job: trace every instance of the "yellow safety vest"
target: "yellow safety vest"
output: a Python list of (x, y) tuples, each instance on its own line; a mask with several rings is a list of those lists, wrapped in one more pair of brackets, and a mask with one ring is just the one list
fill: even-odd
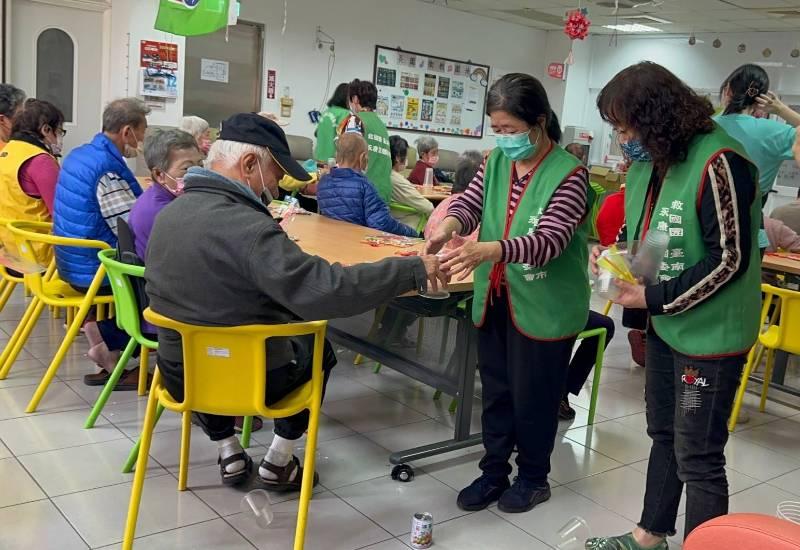
[[(46, 205), (42, 199), (28, 196), (20, 186), (18, 177), (20, 169), (25, 162), (40, 154), (49, 154), (43, 149), (23, 141), (10, 140), (0, 153), (0, 218), (7, 220), (42, 221), (49, 222), (51, 217)], [(19, 257), (19, 252), (12, 234), (5, 226), (0, 226), (0, 242), (9, 255)], [(46, 267), (49, 263), (52, 256), (51, 247), (44, 245), (36, 245), (34, 250), (38, 263)]]

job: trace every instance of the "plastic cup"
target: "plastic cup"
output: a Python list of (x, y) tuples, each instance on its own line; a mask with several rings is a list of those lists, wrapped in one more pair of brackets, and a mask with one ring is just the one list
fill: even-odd
[(785, 501), (780, 503), (777, 508), (777, 514), (779, 518), (800, 525), (800, 502), (796, 501)]
[(585, 548), (585, 541), (591, 537), (591, 531), (586, 521), (582, 518), (577, 516), (572, 518), (558, 530), (559, 542), (556, 547), (559, 550), (580, 550)]
[(261, 489), (257, 489), (251, 491), (244, 496), (240, 503), (240, 508), (244, 515), (252, 520), (262, 529), (267, 529), (273, 521), (274, 517), (270, 500), (267, 492)]
[(424, 187), (431, 187), (433, 186), (434, 178), (434, 173), (433, 168), (427, 167), (429, 168), (426, 168), (423, 184)]

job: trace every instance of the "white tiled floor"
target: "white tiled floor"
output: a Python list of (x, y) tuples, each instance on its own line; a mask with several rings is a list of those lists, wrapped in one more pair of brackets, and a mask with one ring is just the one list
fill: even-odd
[[(452, 437), (453, 417), (448, 413), (449, 396), (432, 401), (433, 390), (386, 368), (374, 375), (371, 362), (354, 368), (350, 352), (343, 352), (328, 389), (321, 425), (317, 464), (321, 482), (312, 501), (306, 548), (310, 550), (400, 550), (407, 547), (411, 513), (424, 510), (434, 514), (436, 548), (459, 550), (547, 549), (558, 545), (557, 529), (575, 515), (585, 518), (596, 535), (629, 530), (640, 512), (649, 448), (643, 398), (644, 372), (631, 364), (623, 329), (608, 348), (599, 388), (598, 412), (594, 426), (586, 426), (591, 384), (573, 400), (578, 416), (572, 423), (561, 422), (552, 458), (552, 499), (526, 514), (506, 515), (495, 508), (467, 514), (455, 506), (456, 492), (477, 476), (480, 447), (418, 461), (415, 479), (406, 485), (389, 479), (391, 452)], [(137, 435), (144, 415), (144, 400), (131, 392), (115, 392), (92, 431), (81, 427), (100, 389), (83, 386), (81, 376), (94, 370), (84, 355), (87, 345), (79, 338), (35, 416), (23, 411), (63, 335), (62, 321), (43, 318), (7, 379), (0, 384), (0, 549), (37, 549), (119, 548), (132, 478), (119, 470)], [(216, 449), (197, 428), (193, 431), (189, 491), (178, 494), (176, 477), (180, 422), (167, 412), (157, 428), (137, 531), (137, 548), (170, 549), (291, 549), (297, 510), (296, 494), (274, 497), (275, 523), (262, 531), (240, 511), (241, 498), (256, 482), (234, 489), (219, 484)], [(757, 397), (748, 394), (745, 405), (752, 421), (738, 427), (727, 449), (732, 511), (750, 511), (773, 514), (780, 500), (800, 500), (800, 414), (796, 401), (775, 393), (764, 414), (756, 411)], [(4, 347), (25, 307), (18, 294), (0, 315), (0, 347)], [(271, 440), (271, 422), (254, 435), (250, 454), (258, 460)], [(480, 429), (478, 399), (472, 428)], [(788, 380), (800, 380), (793, 366)]]

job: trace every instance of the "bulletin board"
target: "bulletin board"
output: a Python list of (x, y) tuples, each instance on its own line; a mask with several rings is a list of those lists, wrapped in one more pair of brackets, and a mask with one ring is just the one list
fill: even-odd
[(427, 133), (474, 138), (482, 138), (484, 134), (486, 100), (489, 81), (490, 67), (469, 61), (461, 61), (377, 45), (375, 51), (373, 79), (378, 91), (378, 96), (376, 112), (388, 128)]

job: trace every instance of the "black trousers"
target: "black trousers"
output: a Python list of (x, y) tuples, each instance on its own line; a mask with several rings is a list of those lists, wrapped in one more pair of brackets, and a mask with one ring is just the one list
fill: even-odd
[(575, 338), (553, 341), (541, 341), (530, 339), (515, 328), (510, 315), (507, 297), (504, 292), (501, 297), (493, 296), (493, 303), (489, 305), (484, 325), (479, 329), (478, 350), (483, 402), (482, 423), (485, 454), (479, 465), (485, 475), (494, 478), (508, 477), (512, 470), (509, 461), (514, 445), (518, 448), (517, 463), (520, 477), (542, 486), (546, 485), (558, 423), (558, 410), (567, 379), (568, 366)]
[[(291, 339), (295, 354), (295, 362), (267, 371), (267, 378), (265, 404), (272, 405), (311, 379), (312, 369), (314, 337), (310, 335)], [(235, 417), (197, 413), (196, 416), (200, 426), (212, 441), (218, 441), (234, 435)], [(290, 417), (274, 419), (274, 433), (286, 439), (293, 440), (299, 439), (308, 428), (309, 418), (309, 411), (305, 410)], [(157, 361), (166, 387), (175, 400), (183, 400), (183, 364), (166, 360), (159, 356)], [(330, 372), (337, 362), (332, 346), (326, 339), (323, 361), (324, 380), (323, 385), (323, 396)]]
[[(582, 339), (570, 362), (566, 389), (564, 397), (569, 393), (578, 395), (595, 365), (596, 356), (598, 349), (599, 341), (597, 337)], [(590, 310), (588, 319), (584, 331), (605, 328), (607, 332), (605, 343), (606, 348), (615, 334), (615, 327), (613, 319), (600, 313)]]
[(684, 484), (686, 488), (685, 537), (703, 522), (728, 513), (728, 483), (726, 478), (724, 449), (728, 439), (727, 425), (747, 354), (712, 359), (694, 358), (676, 352), (651, 330), (647, 338), (646, 399), (648, 434), (652, 440), (643, 510), (639, 527), (657, 535), (671, 535), (675, 533), (676, 516)]

